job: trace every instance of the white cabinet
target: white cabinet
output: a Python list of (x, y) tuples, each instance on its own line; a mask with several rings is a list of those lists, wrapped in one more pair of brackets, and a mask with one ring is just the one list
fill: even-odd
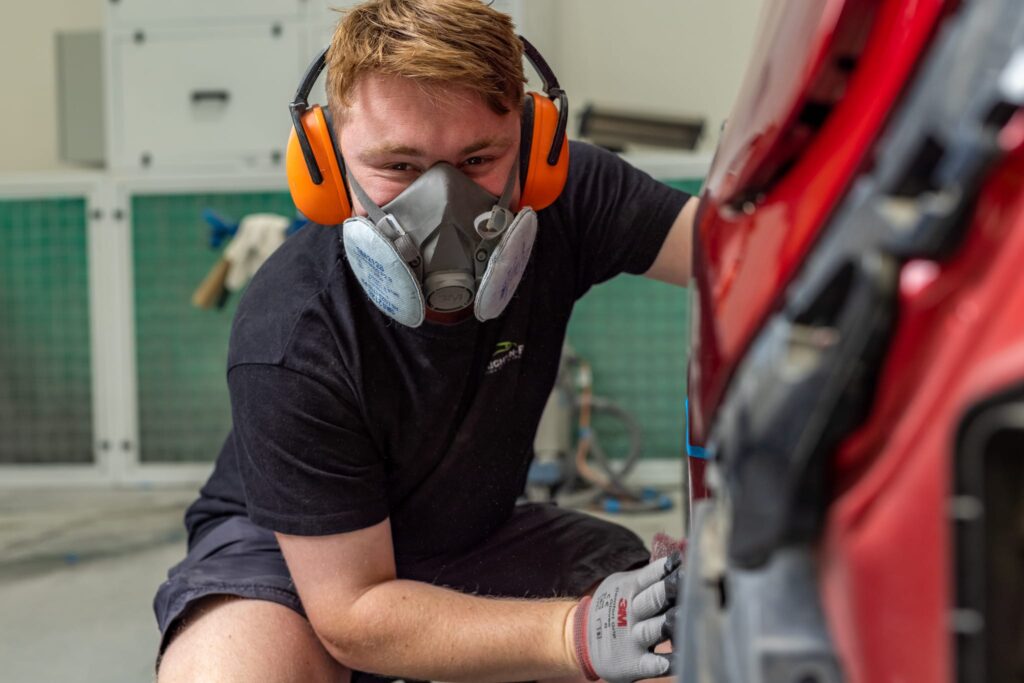
[(178, 169), (190, 166), (238, 166), (268, 168), (281, 163), (289, 124), (287, 105), (303, 67), (304, 28), (297, 22), (266, 22), (232, 27), (205, 28), (186, 31), (159, 28), (143, 32), (116, 35), (109, 44), (115, 60), (111, 83), (116, 98), (111, 112), (115, 133), (111, 151), (117, 167), (139, 169), (151, 168)]
[[(126, 173), (178, 172), (193, 169), (234, 171), (283, 169), (283, 154), (291, 123), (287, 109), (306, 67), (328, 39), (339, 14), (329, 11), (324, 0), (110, 0), (106, 3), (104, 66), (106, 89), (106, 157), (109, 168)], [(353, 4), (350, 0), (342, 0), (330, 6)]]

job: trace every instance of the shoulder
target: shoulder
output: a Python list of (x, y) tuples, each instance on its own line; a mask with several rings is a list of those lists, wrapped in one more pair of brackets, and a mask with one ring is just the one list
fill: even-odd
[(242, 363), (280, 363), (297, 328), (307, 326), (310, 314), (325, 313), (326, 303), (341, 264), (341, 254), (337, 228), (310, 224), (286, 240), (262, 266), (248, 286), (239, 304), (232, 327), (228, 362), (229, 368)]
[(567, 182), (572, 182), (575, 176), (589, 172), (628, 165), (617, 154), (583, 141), (570, 140), (569, 147), (569, 174)]
[(559, 199), (565, 209), (580, 203), (590, 207), (603, 201), (613, 201), (638, 192), (670, 192), (669, 188), (633, 166), (617, 154), (607, 150), (582, 141), (570, 141), (569, 169), (565, 187)]
[(635, 167), (617, 154), (582, 141), (570, 141), (569, 169), (565, 187), (556, 202), (544, 210), (548, 220), (557, 219), (570, 223), (612, 220), (624, 210), (628, 211), (639, 203), (656, 204), (677, 202), (686, 195), (653, 178), (647, 173)]

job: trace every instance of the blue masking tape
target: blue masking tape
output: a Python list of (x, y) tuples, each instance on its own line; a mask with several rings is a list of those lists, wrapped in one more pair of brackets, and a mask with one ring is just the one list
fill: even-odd
[(685, 434), (686, 452), (688, 456), (701, 459), (710, 459), (706, 451), (705, 448), (693, 445), (690, 438), (690, 424), (688, 398), (685, 401)]

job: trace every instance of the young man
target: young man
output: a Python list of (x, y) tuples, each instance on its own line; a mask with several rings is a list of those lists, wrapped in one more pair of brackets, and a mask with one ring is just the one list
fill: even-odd
[[(440, 317), (427, 297), (423, 324), (409, 327), (355, 269), (365, 254), (346, 240), (371, 222), (307, 228), (288, 240), (256, 275), (240, 305), (231, 337), (228, 374), (234, 425), (209, 481), (187, 514), (190, 553), (161, 586), (154, 605), (163, 635), (159, 680), (315, 681), (365, 680), (364, 672), (446, 681), (505, 681), (604, 676), (613, 681), (635, 680), (665, 674), (669, 659), (649, 651), (663, 636), (669, 563), (652, 562), (640, 539), (621, 527), (551, 505), (515, 505), (528, 469), (536, 426), (554, 380), (572, 304), (593, 285), (625, 271), (683, 285), (689, 278), (690, 232), (696, 202), (636, 171), (611, 154), (574, 142), (565, 186), (555, 202), (538, 213), (535, 243), (502, 310), (474, 316), (474, 303)], [(344, 161), (356, 216), (404, 207), (409, 222), (430, 211), (451, 211), (482, 191), (492, 202), (512, 187), (511, 208), (519, 207), (521, 185), (508, 185), (519, 170), (523, 73), (522, 50), (509, 19), (476, 0), (374, 0), (348, 12), (335, 33), (328, 61), (328, 87), (335, 139)], [(496, 349), (515, 349), (507, 362), (492, 363)], [(425, 256), (455, 246), (419, 245)], [(436, 192), (420, 181), (443, 176)]]

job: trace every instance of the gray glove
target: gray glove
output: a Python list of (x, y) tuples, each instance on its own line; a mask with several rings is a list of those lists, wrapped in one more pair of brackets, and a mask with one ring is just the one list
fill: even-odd
[(652, 653), (652, 648), (672, 635), (666, 612), (675, 602), (675, 589), (680, 563), (680, 554), (676, 553), (639, 569), (610, 575), (599, 585), (592, 598), (585, 597), (578, 606), (574, 621), (575, 650), (583, 672), (589, 681), (602, 678), (610, 683), (627, 683), (663, 675), (669, 672), (671, 656)]

